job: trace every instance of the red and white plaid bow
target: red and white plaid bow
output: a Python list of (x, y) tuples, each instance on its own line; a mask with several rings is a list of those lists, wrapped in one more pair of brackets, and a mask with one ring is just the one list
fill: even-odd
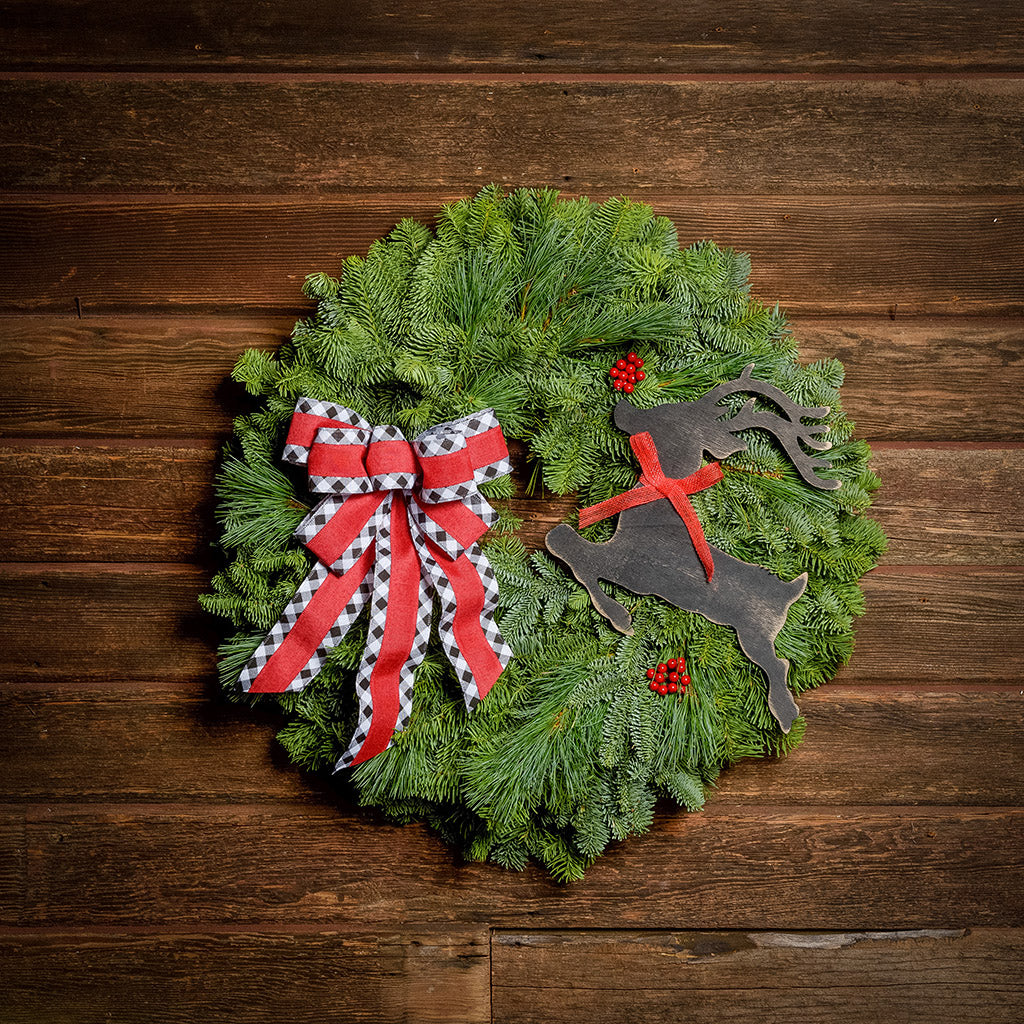
[(360, 716), (349, 747), (338, 762), (338, 768), (359, 764), (388, 748), (395, 733), (407, 725), (412, 705), (413, 673), (426, 654), (432, 617), (432, 595), (436, 592), (440, 602), (439, 637), (457, 675), (470, 711), (484, 698), (512, 656), (493, 618), (499, 592), (492, 568), (477, 542), (498, 517), (477, 488), (483, 482), (511, 472), (506, 443), (492, 409), (432, 427), (409, 443), (395, 425), (372, 426), (350, 409), (302, 397), (296, 405), (284, 451), (284, 461), (307, 467), (310, 490), (325, 496), (294, 533), (319, 560), (240, 675), (240, 685), (251, 694), (301, 690), (318, 674), (329, 652), (348, 632), (366, 606), (370, 608), (366, 649), (355, 680)]

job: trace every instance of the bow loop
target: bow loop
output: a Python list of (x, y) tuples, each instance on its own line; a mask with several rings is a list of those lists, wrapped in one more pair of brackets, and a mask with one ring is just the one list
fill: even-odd
[(367, 450), (372, 438), (372, 431), (368, 429), (321, 426), (316, 429), (313, 441), (305, 453), (304, 460), (307, 469), (310, 490), (316, 493), (344, 495), (369, 493), (373, 489), (368, 479), (365, 462)]
[(470, 711), (485, 696), (513, 655), (493, 621), (498, 592), (493, 570), (477, 543), (497, 517), (478, 489), (481, 483), (512, 471), (507, 448), (492, 409), (429, 428), (410, 443), (396, 425), (371, 425), (352, 410), (302, 397), (298, 399), (282, 457), (289, 463), (306, 466), (311, 491), (324, 496), (294, 533), (318, 561), (278, 621), (240, 674), (242, 689), (252, 692), (299, 690), (318, 674), (330, 649), (344, 637), (365, 608), (369, 607), (367, 646), (355, 680), (360, 709), (356, 733), (337, 767), (357, 764), (388, 748), (394, 733), (404, 728), (411, 711), (413, 672), (425, 655), (430, 633), (433, 592), (440, 598), (439, 636), (461, 684)]
[(492, 410), (487, 409), (459, 420), (439, 424), (423, 432), (413, 442), (423, 474), (419, 497), (424, 503), (433, 504), (467, 500), (471, 494), (476, 494), (481, 483), (512, 472), (508, 452), (499, 424)]
[(316, 439), (318, 430), (323, 427), (348, 431), (360, 430), (369, 431), (372, 425), (352, 410), (330, 403), (303, 397), (298, 400), (290, 424), (283, 452), (283, 461), (296, 465), (306, 465), (311, 447)]

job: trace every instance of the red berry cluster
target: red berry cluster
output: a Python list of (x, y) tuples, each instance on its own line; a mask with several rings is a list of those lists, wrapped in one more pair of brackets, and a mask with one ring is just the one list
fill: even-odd
[(690, 677), (686, 672), (686, 662), (684, 658), (670, 658), (667, 662), (661, 663), (655, 668), (648, 669), (646, 675), (650, 681), (649, 686), (650, 690), (663, 695), (680, 692), (685, 693), (687, 687), (691, 681)]
[(642, 368), (645, 362), (634, 352), (630, 352), (625, 359), (619, 359), (609, 371), (614, 389), (629, 394), (633, 392), (637, 383), (644, 380), (646, 375)]

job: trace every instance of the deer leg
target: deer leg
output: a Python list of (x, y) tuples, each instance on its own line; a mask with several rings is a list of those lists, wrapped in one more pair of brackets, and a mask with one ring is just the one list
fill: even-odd
[(585, 540), (568, 525), (562, 524), (549, 531), (545, 539), (547, 549), (569, 567), (577, 579), (586, 589), (594, 605), (600, 614), (607, 618), (616, 630), (627, 635), (633, 635), (631, 615), (624, 606), (606, 594), (598, 584), (599, 570), (603, 562), (601, 548), (607, 549), (612, 542), (600, 545)]
[(774, 638), (759, 631), (755, 628), (742, 631), (736, 630), (741, 648), (750, 660), (763, 669), (769, 681), (768, 700), (769, 709), (784, 733), (788, 733), (794, 720), (800, 712), (787, 686), (787, 680), (789, 664), (788, 660), (779, 658), (774, 650)]

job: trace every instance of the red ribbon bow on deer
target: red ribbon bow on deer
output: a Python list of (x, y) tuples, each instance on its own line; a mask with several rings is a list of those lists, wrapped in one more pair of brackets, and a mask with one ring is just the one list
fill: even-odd
[(630, 436), (630, 444), (640, 462), (642, 469), (638, 487), (617, 496), (581, 510), (579, 514), (579, 527), (585, 528), (624, 510), (665, 498), (669, 499), (683, 521), (710, 583), (713, 577), (714, 567), (711, 552), (698, 517), (688, 496), (712, 486), (723, 479), (723, 472), (717, 462), (710, 463), (684, 478), (669, 478), (663, 472), (652, 436), (647, 431)]
[(256, 694), (302, 690), (319, 672), (329, 652), (348, 632), (366, 606), (370, 608), (366, 647), (356, 677), (359, 717), (354, 736), (337, 767), (356, 765), (385, 750), (408, 722), (412, 704), (413, 674), (428, 649), (434, 592), (440, 599), (439, 637), (460, 681), (469, 711), (484, 698), (512, 656), (493, 618), (499, 592), (492, 568), (477, 542), (498, 517), (477, 488), (480, 483), (511, 472), (506, 444), (492, 409), (434, 426), (409, 442), (395, 425), (372, 426), (350, 409), (302, 397), (297, 403), (284, 450), (284, 461), (307, 466), (311, 491), (326, 495), (294, 533), (317, 558), (317, 563), (239, 676), (242, 689)]

